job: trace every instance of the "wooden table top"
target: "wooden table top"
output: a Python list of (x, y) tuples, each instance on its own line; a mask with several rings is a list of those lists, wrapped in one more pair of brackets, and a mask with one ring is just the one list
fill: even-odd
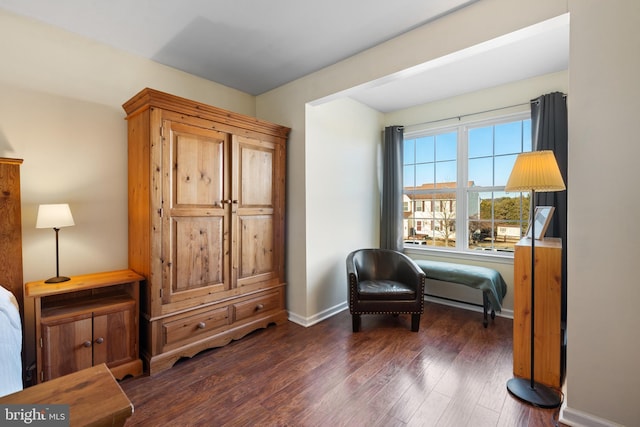
[(70, 404), (70, 426), (122, 426), (133, 413), (133, 406), (105, 364), (101, 364), (61, 377), (57, 378), (0, 398), (0, 404)]

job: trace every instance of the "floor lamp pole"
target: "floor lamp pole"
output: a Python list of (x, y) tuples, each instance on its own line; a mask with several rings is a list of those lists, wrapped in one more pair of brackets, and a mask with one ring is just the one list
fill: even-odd
[(531, 259), (530, 288), (531, 292), (530, 305), (530, 381), (522, 378), (512, 378), (507, 383), (507, 388), (510, 393), (519, 398), (535, 406), (546, 408), (554, 408), (559, 406), (561, 402), (560, 395), (554, 390), (544, 385), (535, 382), (534, 378), (535, 366), (535, 347), (534, 349), (535, 338), (535, 244), (536, 237), (535, 230), (535, 213), (534, 204), (535, 190), (532, 188), (530, 199), (531, 236)]
[(531, 308), (530, 325), (530, 388), (533, 389), (535, 388), (534, 374), (535, 358), (534, 344), (535, 340), (535, 272), (536, 271), (535, 264), (535, 242), (536, 238), (535, 227), (536, 222), (535, 219), (535, 190), (531, 189), (530, 206), (531, 230), (532, 235), (531, 244), (531, 260), (530, 301)]

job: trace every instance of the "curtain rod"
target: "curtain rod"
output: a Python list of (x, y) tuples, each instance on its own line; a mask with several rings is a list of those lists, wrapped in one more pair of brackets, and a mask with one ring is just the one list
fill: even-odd
[[(472, 116), (511, 108), (538, 103), (539, 103), (539, 97), (528, 102), (525, 102), (502, 107), (495, 108), (477, 112), (464, 114), (430, 121), (413, 124), (404, 127), (413, 126), (417, 126), (435, 123), (451, 120), (456, 118), (460, 121), (464, 117)], [(567, 94), (563, 94), (563, 98), (567, 98)]]
[(435, 123), (456, 119), (461, 120), (461, 118), (471, 116), (482, 114), (490, 112), (502, 110), (526, 105), (530, 105), (531, 102), (521, 103), (487, 110), (459, 115), (446, 118), (439, 119), (413, 124), (407, 126), (417, 126)]

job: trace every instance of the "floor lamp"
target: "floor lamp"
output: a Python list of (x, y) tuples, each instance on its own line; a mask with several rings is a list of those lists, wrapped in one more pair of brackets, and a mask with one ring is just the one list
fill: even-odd
[(45, 204), (39, 205), (36, 223), (36, 228), (51, 228), (55, 231), (56, 243), (56, 276), (46, 280), (45, 283), (58, 283), (70, 280), (70, 278), (65, 276), (60, 276), (59, 271), (59, 257), (58, 234), (60, 228), (75, 225), (70, 209), (68, 204)]
[(517, 158), (505, 188), (509, 192), (530, 192), (531, 254), (531, 277), (530, 338), (530, 379), (522, 378), (512, 378), (507, 383), (507, 389), (513, 395), (535, 406), (546, 408), (554, 408), (559, 406), (561, 402), (560, 394), (553, 389), (534, 381), (534, 369), (535, 355), (534, 348), (535, 326), (535, 245), (536, 236), (534, 215), (535, 209), (534, 197), (536, 192), (547, 192), (562, 191), (566, 188), (554, 155), (552, 151), (546, 150), (521, 153)]

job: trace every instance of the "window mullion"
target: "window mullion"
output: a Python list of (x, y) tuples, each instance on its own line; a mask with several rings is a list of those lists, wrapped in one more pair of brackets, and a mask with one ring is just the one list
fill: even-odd
[(466, 126), (462, 125), (458, 127), (458, 144), (457, 155), (458, 159), (457, 166), (457, 175), (458, 185), (456, 191), (456, 250), (461, 251), (465, 249), (468, 237), (467, 222), (467, 214), (468, 210), (467, 205), (468, 167), (467, 168), (468, 149), (468, 145), (467, 141), (468, 131)]

